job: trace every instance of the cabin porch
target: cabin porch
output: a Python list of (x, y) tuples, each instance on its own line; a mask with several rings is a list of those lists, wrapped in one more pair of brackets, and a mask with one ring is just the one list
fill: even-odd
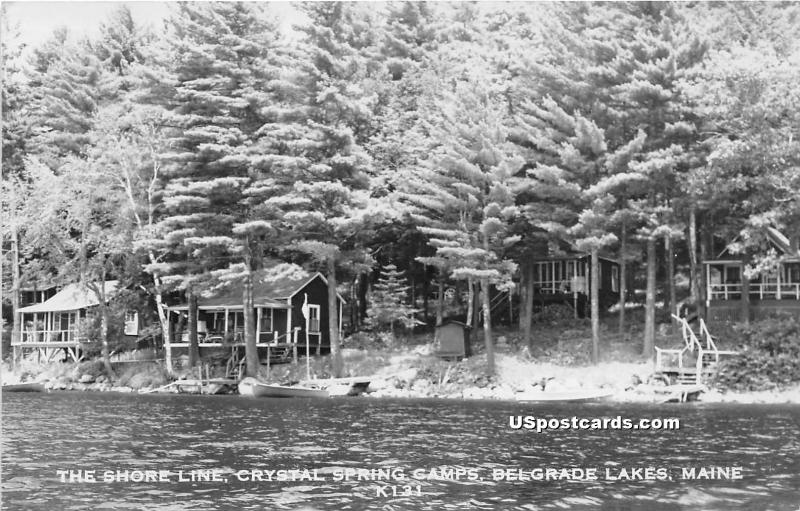
[(792, 314), (800, 317), (800, 262), (781, 262), (775, 271), (749, 280), (743, 278), (743, 262), (736, 260), (706, 261), (706, 302), (709, 322), (733, 322), (742, 321), (746, 309), (749, 320), (761, 320), (780, 312)]
[[(299, 356), (323, 350), (322, 309), (320, 304), (306, 303), (307, 317), (297, 314), (290, 303), (277, 300), (263, 300), (254, 308), (256, 345), (261, 363), (267, 365), (291, 361), (297, 362)], [(197, 329), (198, 337), (198, 347), (200, 358), (225, 367), (226, 378), (241, 374), (245, 361), (244, 308), (240, 305), (201, 304), (198, 307)], [(165, 345), (169, 365), (178, 357), (189, 355), (188, 309), (187, 305), (169, 307), (170, 334)]]
[(21, 327), (19, 340), (13, 340), (11, 344), (15, 358), (29, 354), (36, 354), (37, 360), (49, 362), (53, 360), (57, 354), (64, 353), (74, 361), (82, 360), (81, 344), (88, 340), (80, 335), (78, 326), (80, 321), (86, 317), (86, 310), (40, 311), (36, 310), (36, 305), (19, 310), (19, 323)]

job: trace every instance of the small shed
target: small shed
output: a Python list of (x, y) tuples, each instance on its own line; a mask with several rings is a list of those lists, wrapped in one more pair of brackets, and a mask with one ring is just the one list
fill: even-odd
[(465, 323), (449, 320), (436, 327), (436, 335), (437, 349), (435, 353), (437, 356), (448, 359), (452, 358), (459, 359), (471, 356), (470, 337), (470, 326)]

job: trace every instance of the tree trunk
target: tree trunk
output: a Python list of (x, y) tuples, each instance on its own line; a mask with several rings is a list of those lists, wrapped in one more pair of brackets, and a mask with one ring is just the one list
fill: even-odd
[(491, 326), (491, 316), (489, 292), (489, 283), (488, 279), (483, 279), (480, 284), (483, 310), (484, 332), (484, 339), (486, 348), (487, 364), (487, 376), (492, 377), (494, 374), (494, 351)]
[(20, 315), (17, 313), (21, 303), (20, 294), (20, 283), (21, 279), (19, 261), (18, 233), (16, 227), (11, 227), (12, 245), (11, 263), (12, 281), (11, 297), (12, 303), (12, 335), (11, 339), (13, 344), (18, 344), (21, 340), (22, 327)]
[(105, 368), (108, 375), (112, 380), (116, 380), (116, 374), (111, 365), (110, 358), (110, 351), (108, 335), (109, 316), (108, 307), (102, 301), (100, 305), (101, 317), (101, 323), (102, 355)]
[(467, 280), (468, 290), (467, 307), (466, 324), (471, 326), (473, 324), (474, 308), (473, 310), (474, 296), (474, 290), (472, 278)]
[(534, 300), (534, 277), (533, 279), (534, 268), (532, 262), (527, 262), (527, 268), (526, 293), (527, 297), (523, 317), (524, 315), (523, 342), (528, 346), (529, 351), (533, 349), (532, 326), (532, 320)]
[(185, 295), (187, 300), (188, 312), (188, 322), (189, 364), (190, 368), (194, 368), (197, 364), (199, 360), (199, 355), (198, 334), (197, 327), (198, 315), (197, 300), (191, 288), (187, 288)]
[(429, 323), (429, 309), (428, 296), (430, 292), (429, 286), (429, 282), (427, 266), (423, 266), (424, 271), (423, 274), (424, 275), (423, 282), (423, 317), (426, 330)]
[(746, 264), (742, 264), (741, 271), (740, 269), (741, 275), (742, 288), (741, 295), (741, 315), (740, 320), (744, 325), (749, 325), (750, 321), (750, 280), (745, 275), (745, 268)]
[(709, 245), (709, 241), (705, 235), (705, 230), (711, 228), (703, 222), (703, 227), (698, 234), (700, 242), (700, 259), (699, 263), (700, 277), (699, 293), (700, 307), (699, 311), (702, 318), (707, 319), (707, 309), (708, 291), (707, 287), (708, 277), (708, 265), (703, 263), (708, 260), (711, 252), (711, 248)]
[(518, 319), (518, 329), (521, 333), (524, 329), (525, 317), (524, 319), (525, 304), (527, 297), (527, 265), (523, 263), (519, 266), (520, 272), (520, 276), (518, 288), (519, 292), (519, 303), (520, 311)]
[(647, 357), (652, 357), (654, 352), (655, 342), (655, 311), (656, 289), (656, 239), (652, 236), (647, 239), (647, 272), (646, 295), (645, 320), (643, 354)]
[(597, 247), (593, 247), (591, 251), (591, 287), (590, 291), (591, 297), (591, 314), (592, 336), (592, 363), (596, 365), (599, 361), (600, 324), (599, 319), (600, 314), (599, 295), (600, 282), (599, 277), (600, 269), (598, 251)]
[(248, 267), (243, 286), (243, 294), (242, 298), (243, 310), (246, 370), (248, 376), (257, 377), (260, 366), (260, 362), (257, 349), (256, 328), (254, 315), (253, 288), (252, 270)]
[(626, 254), (627, 246), (627, 230), (625, 225), (623, 224), (621, 233), (620, 254), (619, 288), (619, 321), (618, 328), (619, 336), (624, 339), (625, 331), (625, 311), (627, 288), (627, 280), (626, 276), (627, 268)]
[(368, 297), (371, 287), (371, 274), (367, 272), (368, 273), (362, 273), (360, 279), (360, 284), (358, 289), (359, 297), (359, 325), (363, 326), (367, 317), (368, 301)]
[[(409, 332), (413, 335), (414, 330), (416, 323), (417, 308), (416, 305), (416, 282), (415, 278), (411, 275), (410, 282), (410, 295), (412, 311), (411, 316), (412, 321), (412, 325)], [(395, 339), (394, 334), (394, 325), (392, 322), (392, 336), (393, 340)]]
[(160, 279), (157, 279), (155, 298), (156, 304), (156, 308), (162, 332), (162, 341), (164, 344), (165, 364), (165, 368), (168, 374), (172, 375), (173, 371), (170, 342), (169, 319), (168, 312), (163, 301), (163, 296), (160, 290)]
[(674, 257), (672, 239), (669, 233), (665, 238), (665, 251), (667, 278), (666, 278), (668, 289), (668, 298), (664, 301), (668, 301), (668, 305), (666, 308), (670, 316), (670, 320), (673, 330), (677, 327), (677, 320), (671, 316), (678, 313), (677, 308), (677, 304), (675, 282), (674, 275), (675, 271), (674, 266)]
[(349, 319), (351, 327), (355, 333), (360, 330), (359, 325), (357, 318), (358, 298), (357, 294), (358, 290), (359, 281), (359, 277), (357, 274), (353, 279), (350, 289), (350, 293), (349, 298), (351, 306), (349, 308)]
[(436, 314), (436, 326), (441, 325), (443, 321), (444, 303), (444, 283), (441, 278), (438, 282), (438, 294)]
[(105, 272), (101, 273), (101, 280), (98, 287), (94, 290), (99, 303), (100, 316), (101, 322), (101, 353), (105, 369), (108, 376), (112, 381), (118, 379), (110, 361), (110, 348), (108, 336), (108, 327), (110, 322), (108, 305), (106, 300), (105, 285)]
[(341, 377), (343, 373), (343, 362), (341, 356), (338, 322), (338, 303), (336, 291), (337, 284), (336, 277), (335, 260), (330, 257), (327, 264), (328, 297), (328, 322), (333, 374), (335, 378)]
[(699, 308), (700, 298), (697, 253), (697, 238), (696, 215), (696, 209), (692, 205), (689, 215), (689, 237), (688, 241), (689, 247), (690, 277), (690, 303)]

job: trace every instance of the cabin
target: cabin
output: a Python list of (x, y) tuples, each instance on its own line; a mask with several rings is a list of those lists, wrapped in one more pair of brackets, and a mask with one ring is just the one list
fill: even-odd
[[(579, 317), (589, 317), (591, 270), (591, 255), (574, 253), (560, 256), (538, 259), (532, 262), (533, 296), (534, 306), (543, 307), (551, 304), (560, 303), (570, 305)], [(599, 292), (601, 312), (619, 301), (620, 264), (615, 260), (605, 256), (599, 256), (600, 286)]]
[[(81, 332), (80, 324), (94, 314), (99, 303), (94, 293), (88, 286), (77, 283), (71, 283), (58, 290), (48, 291), (41, 295), (25, 297), (32, 300), (50, 295), (46, 300), (19, 308), (17, 320), (21, 328), (19, 340), (11, 342), (15, 357), (19, 355), (25, 356), (30, 353), (35, 353), (49, 362), (57, 353), (64, 352), (75, 361), (81, 360), (85, 345), (91, 341)], [(138, 311), (127, 311), (124, 318), (123, 337), (134, 340), (138, 338), (139, 330), (141, 326)], [(105, 293), (108, 300), (112, 300), (119, 291), (119, 283), (115, 279), (104, 282)]]
[(729, 244), (715, 259), (704, 261), (707, 319), (709, 324), (734, 322), (764, 319), (776, 313), (788, 313), (800, 317), (800, 250), (798, 246), (798, 235), (791, 240), (777, 229), (769, 227), (764, 231), (768, 241), (777, 256), (777, 263), (772, 270), (749, 279), (744, 274), (745, 264), (741, 255), (732, 253)]
[[(299, 271), (287, 276), (256, 281), (253, 286), (253, 300), (257, 346), (260, 360), (268, 363), (298, 358), (298, 353), (324, 353), (330, 350), (328, 303), (328, 283), (322, 274)], [(223, 290), (202, 294), (197, 301), (198, 317), (197, 321), (198, 343), (201, 358), (225, 360), (227, 375), (234, 375), (244, 361), (244, 312), (241, 285), (232, 285)], [(182, 303), (168, 306), (169, 335), (165, 343), (165, 355), (169, 366), (177, 358), (188, 356), (189, 345), (188, 330), (188, 304)], [(341, 336), (344, 299), (337, 292), (338, 318), (333, 318), (337, 323)]]

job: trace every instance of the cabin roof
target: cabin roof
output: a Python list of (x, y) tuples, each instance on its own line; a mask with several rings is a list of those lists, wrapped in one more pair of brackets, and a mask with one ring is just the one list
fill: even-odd
[[(73, 311), (88, 308), (99, 304), (93, 292), (85, 285), (77, 283), (72, 283), (65, 286), (53, 296), (44, 302), (25, 307), (18, 309), (18, 313), (56, 312), (65, 311)], [(119, 285), (119, 281), (115, 280), (105, 281), (105, 288), (106, 296), (110, 298), (118, 291)]]
[[(789, 262), (796, 262), (800, 261), (800, 250), (796, 250), (792, 248), (792, 244), (789, 238), (776, 228), (768, 226), (764, 231), (768, 240), (783, 257), (783, 260)], [(720, 263), (731, 261), (725, 258), (726, 255), (730, 257), (736, 258), (739, 254), (733, 254), (729, 251), (733, 243), (729, 243), (718, 255), (716, 259), (707, 261), (707, 263)]]
[[(550, 256), (542, 258), (537, 258), (532, 262), (549, 262), (564, 261), (579, 260), (589, 258), (591, 254), (579, 253), (573, 253), (557, 256)], [(603, 260), (617, 264), (619, 264), (618, 260), (612, 257), (604, 255), (599, 255), (597, 259)]]
[[(304, 271), (298, 271), (290, 275), (277, 278), (263, 279), (253, 283), (253, 303), (255, 307), (279, 309), (286, 309), (290, 308), (289, 300), (297, 294), (317, 277), (321, 278), (327, 286), (327, 282), (320, 273), (311, 274)], [(242, 290), (241, 285), (236, 285), (198, 297), (198, 309), (213, 310), (242, 308)], [(168, 307), (172, 310), (188, 310), (187, 303)]]

